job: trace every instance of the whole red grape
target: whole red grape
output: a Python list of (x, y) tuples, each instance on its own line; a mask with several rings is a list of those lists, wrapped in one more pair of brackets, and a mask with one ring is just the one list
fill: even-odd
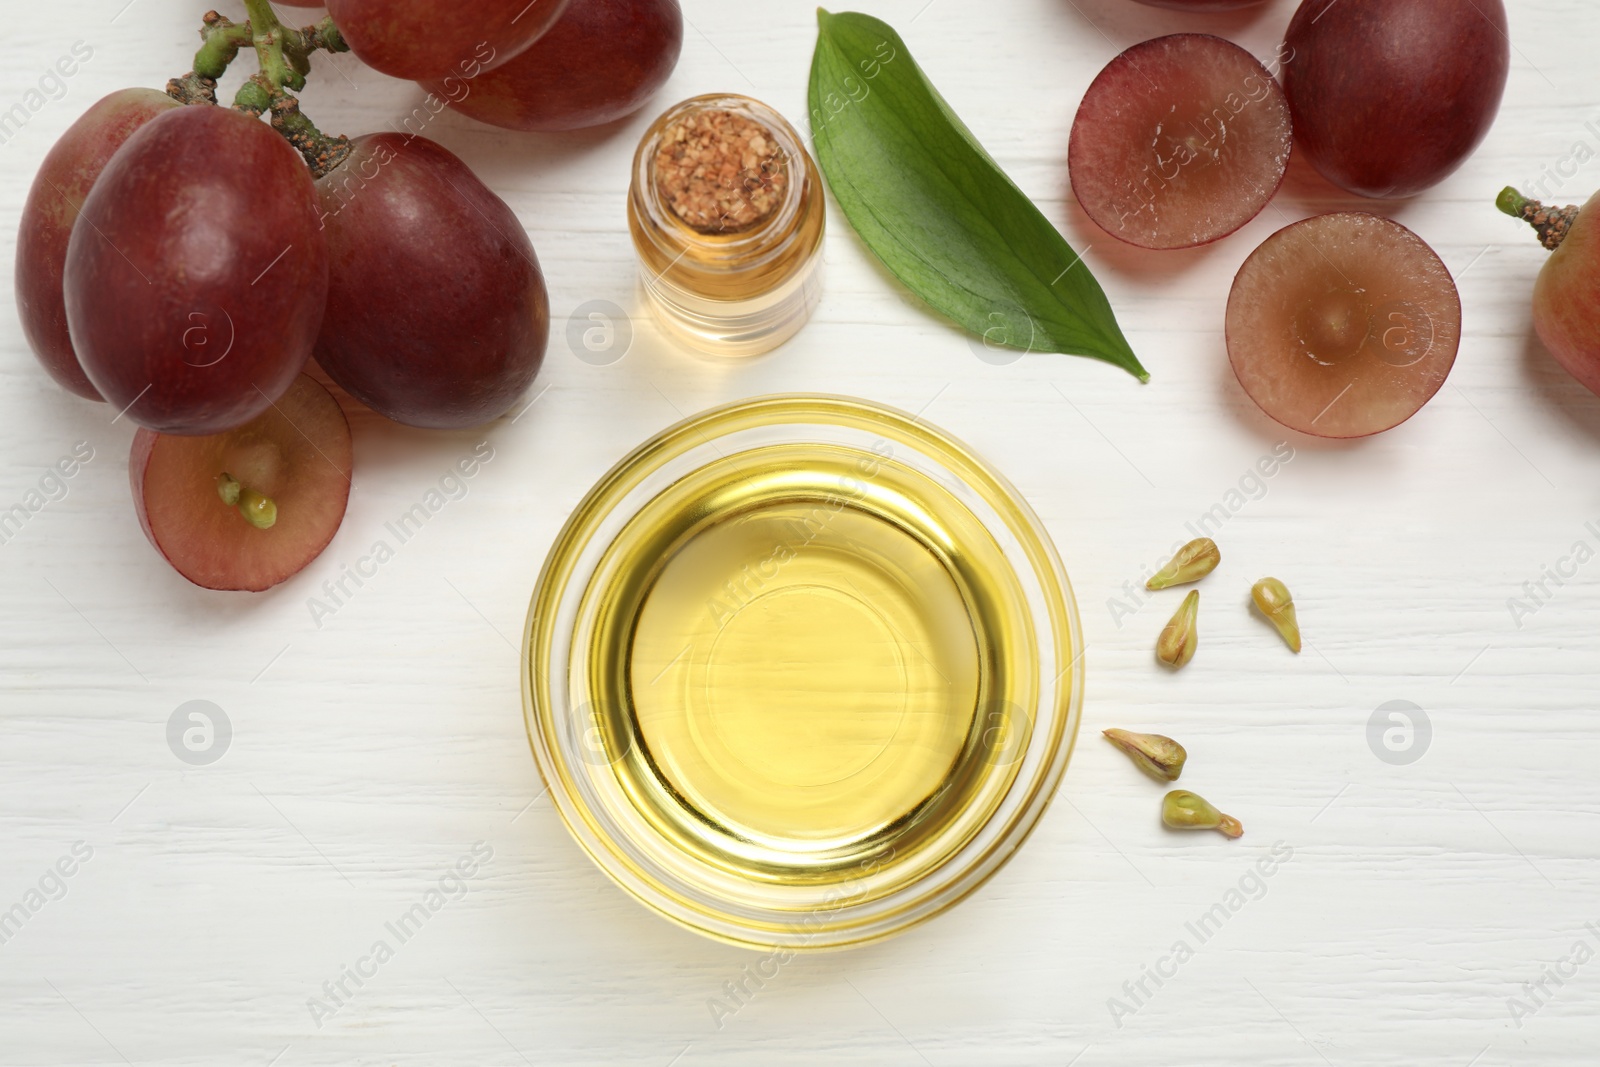
[(88, 193), (112, 156), (135, 131), (155, 116), (181, 105), (166, 93), (144, 88), (131, 88), (114, 91), (94, 104), (67, 129), (43, 160), (24, 205), (18, 234), (15, 278), (16, 299), (24, 334), (41, 363), (60, 386), (94, 401), (104, 399), (85, 374), (71, 345), (63, 293), (63, 272), (71, 230)]
[(1595, 194), (1581, 207), (1554, 208), (1524, 197), (1509, 187), (1500, 194), (1496, 205), (1504, 212), (1532, 223), (1550, 254), (1539, 273), (1533, 290), (1533, 325), (1541, 341), (1561, 365), (1589, 390), (1600, 396), (1600, 193)]
[(327, 292), (327, 256), (309, 172), (290, 144), (261, 120), (230, 108), (190, 105), (157, 115), (131, 136), (97, 179), (72, 230), (65, 266), (64, 293), (71, 340), (89, 379), (105, 398), (139, 424), (167, 434), (209, 434), (236, 427), (261, 413), (292, 384), (312, 350)]
[(1510, 64), (1506, 16), (1501, 0), (1304, 0), (1287, 28), (1283, 84), (1291, 106), (1296, 139), (1319, 171), (1330, 181), (1348, 191), (1370, 197), (1406, 197), (1434, 185), (1455, 170), (1485, 137), (1497, 113)]
[(504, 413), (533, 380), (542, 362), (549, 330), (548, 300), (542, 272), (524, 229), (512, 211), (455, 156), (427, 138), (382, 132), (358, 138), (351, 157), (318, 182), (331, 265), (326, 313), (316, 347), (317, 361), (344, 390), (391, 419), (419, 427), (448, 428), (478, 425)]
[(573, 0), (562, 18), (526, 51), (503, 66), (469, 81), (449, 78), (428, 83), (426, 87), (464, 114), (494, 126), (530, 131), (556, 131), (588, 127), (612, 121), (636, 110), (665, 83), (677, 63), (683, 40), (683, 19), (677, 0)]
[(1202, 12), (1226, 11), (1259, 5), (1264, 0), (1137, 0), (1145, 5), (1174, 10)]
[(353, 53), (373, 68), (397, 78), (422, 81), (453, 75), (470, 79), (515, 57), (541, 36), (561, 16), (568, 0), (476, 0), (469, 4), (440, 0), (328, 0), (327, 9)]

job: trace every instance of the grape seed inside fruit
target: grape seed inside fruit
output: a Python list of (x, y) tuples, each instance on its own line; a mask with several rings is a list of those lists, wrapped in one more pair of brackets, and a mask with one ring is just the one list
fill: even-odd
[(1404, 226), (1366, 213), (1348, 212), (1318, 216), (1286, 227), (1267, 239), (1246, 261), (1236, 276), (1227, 306), (1227, 346), (1232, 367), (1246, 394), (1272, 418), (1303, 433), (1332, 438), (1362, 437), (1391, 428), (1409, 418), (1439, 390), (1453, 365), (1460, 336), (1460, 302), (1453, 279), (1432, 249)]
[[(343, 522), (350, 488), (352, 441), (348, 423), (337, 401), (315, 379), (301, 374), (275, 405), (249, 423), (224, 433), (202, 437), (170, 435), (139, 429), (130, 454), (129, 473), (137, 516), (151, 544), (184, 577), (202, 588), (261, 591), (292, 577), (320, 554)], [(247, 500), (270, 500), (275, 520), (266, 529), (246, 519), (236, 504), (241, 495)], [(237, 491), (232, 505), (218, 490), (224, 477)]]
[(1250, 54), (1222, 38), (1201, 34), (1178, 34), (1146, 41), (1125, 51), (1106, 66), (1089, 87), (1074, 120), (1069, 145), (1069, 167), (1073, 192), (1090, 218), (1110, 235), (1143, 248), (1168, 249), (1204, 244), (1230, 234), (1259, 213), (1282, 182), (1291, 150), (1290, 110), (1272, 74)]

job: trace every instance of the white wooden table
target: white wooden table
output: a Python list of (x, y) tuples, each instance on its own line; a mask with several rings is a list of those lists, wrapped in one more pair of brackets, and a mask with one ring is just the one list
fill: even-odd
[[(1240, 233), (1206, 250), (1148, 255), (1117, 246), (1089, 223), (1067, 190), (1066, 137), (1082, 90), (1121, 47), (1167, 31), (1212, 30), (1270, 56), (1295, 4), (1207, 19), (1110, 0), (862, 0), (897, 27), (963, 119), (1092, 264), (1153, 379), (1147, 387), (1101, 363), (1045, 354), (992, 366), (888, 277), (834, 212), (821, 314), (790, 346), (736, 366), (685, 357), (636, 316), (625, 358), (605, 366), (577, 358), (566, 318), (590, 299), (637, 307), (622, 201), (633, 143), (658, 107), (705, 90), (747, 91), (801, 121), (815, 25), (810, 4), (689, 0), (684, 59), (654, 106), (614, 128), (562, 136), (513, 136), (446, 113), (426, 131), (467, 160), (524, 220), (549, 278), (555, 329), (531, 409), (475, 432), (423, 434), (356, 413), (356, 483), (342, 531), (306, 572), (264, 596), (192, 588), (154, 555), (133, 517), (124, 465), (133, 426), (54, 388), (28, 354), (13, 313), (0, 314), (0, 510), (19, 500), (80, 441), (95, 457), (0, 552), (0, 907), (28, 913), (0, 948), (0, 1064), (1081, 1064), (1593, 1064), (1600, 1025), (1600, 634), (1600, 562), (1560, 561), (1600, 549), (1600, 405), (1530, 339), (1528, 289), (1545, 253), (1491, 202), (1509, 180), (1580, 201), (1600, 180), (1600, 101), (1593, 65), (1600, 10), (1581, 0), (1514, 0), (1512, 75), (1498, 123), (1477, 156), (1439, 188), (1388, 210), (1436, 247), (1460, 281), (1465, 337), (1449, 384), (1415, 420), (1374, 440), (1340, 445), (1288, 434), (1255, 410), (1228, 372), (1220, 326), (1233, 271), (1268, 233), (1307, 214), (1354, 206), (1298, 161), (1276, 202)], [(924, 928), (863, 950), (796, 958), (760, 987), (744, 978), (758, 957), (677, 929), (623, 896), (577, 850), (548, 804), (523, 733), (515, 647), (539, 564), (565, 515), (596, 478), (640, 439), (685, 415), (733, 398), (791, 389), (851, 393), (918, 411), (976, 447), (1014, 480), (1051, 528), (1076, 586), (1088, 643), (1085, 728), (1060, 794), (1021, 853), (978, 895)], [(94, 56), (0, 146), (1, 263), (34, 168), (63, 128), (103, 93), (184, 72), (204, 3), (124, 0), (7, 5), (0, 111), (19, 101), (78, 39)], [(1112, 606), (1198, 517), (1219, 505), (1224, 564), (1206, 585), (1201, 654), (1176, 677), (1155, 667), (1152, 641), (1175, 599)], [(1156, 819), (1159, 790), (1095, 734), (1111, 725), (1171, 732), (1190, 748), (1189, 784), (1244, 820), (1244, 839), (1166, 833)], [(355, 133), (387, 127), (422, 97), (344, 57), (321, 61), (305, 106), (325, 129)], [(314, 620), (308, 602), (483, 440), (495, 458), (333, 614)], [(212, 701), (232, 725), (223, 759), (191, 766), (168, 748), (168, 718), (189, 700)], [(1270, 572), (1294, 589), (1309, 646), (1297, 659), (1244, 607), (1250, 582)], [(1424, 709), (1432, 733), (1420, 760), (1386, 763), (1368, 743), (1375, 710), (1399, 699)], [(478, 844), (490, 857), (403, 943), (388, 928)], [(1522, 613), (1507, 604), (1556, 565), (1577, 573)], [(1294, 458), (1260, 483), (1246, 475), (1285, 440)]]

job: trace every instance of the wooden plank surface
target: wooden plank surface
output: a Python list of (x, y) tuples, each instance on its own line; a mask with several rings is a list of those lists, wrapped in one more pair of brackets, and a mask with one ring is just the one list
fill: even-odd
[[(1507, 606), (1579, 543), (1600, 550), (1600, 405), (1531, 341), (1528, 290), (1545, 254), (1491, 203), (1503, 183), (1545, 181), (1555, 199), (1581, 201), (1600, 178), (1595, 72), (1600, 9), (1579, 0), (1513, 0), (1511, 77), (1500, 119), (1480, 151), (1441, 187), (1387, 210), (1434, 245), (1461, 285), (1465, 338), (1450, 383), (1412, 423), (1370, 441), (1337, 445), (1286, 433), (1255, 410), (1228, 372), (1220, 325), (1232, 274), (1257, 243), (1289, 220), (1357, 206), (1298, 161), (1276, 202), (1240, 233), (1210, 248), (1154, 256), (1115, 246), (1079, 211), (1066, 183), (1066, 137), (1079, 97), (1100, 66), (1127, 44), (1171, 30), (1216, 31), (1270, 56), (1295, 5), (1279, 0), (1242, 15), (1184, 16), (1117, 0), (871, 0), (995, 157), (1087, 256), (1154, 379), (1147, 387), (1101, 363), (1043, 354), (995, 367), (898, 287), (831, 213), (824, 302), (814, 323), (778, 354), (745, 363), (706, 363), (673, 350), (646, 315), (633, 317), (627, 356), (606, 367), (580, 361), (567, 342), (567, 316), (593, 298), (638, 306), (622, 204), (632, 146), (659, 105), (707, 90), (746, 91), (800, 121), (815, 25), (810, 4), (688, 0), (685, 56), (655, 106), (611, 128), (562, 136), (515, 136), (445, 113), (427, 132), (460, 155), (519, 213), (548, 273), (555, 329), (532, 409), (474, 432), (424, 434), (356, 413), (356, 479), (347, 520), (325, 554), (292, 582), (259, 597), (190, 588), (154, 555), (133, 520), (124, 467), (132, 426), (53, 387), (29, 356), (13, 313), (0, 315), (0, 509), (19, 500), (80, 441), (94, 457), (0, 552), (0, 905), (42, 903), (0, 948), (0, 1064), (1070, 1064), (1589, 1064), (1600, 1032), (1600, 707), (1600, 562), (1588, 562), (1530, 614)], [(1022, 852), (977, 896), (921, 930), (862, 950), (796, 958), (747, 998), (726, 993), (759, 957), (681, 932), (632, 903), (578, 852), (541, 792), (522, 730), (515, 645), (538, 568), (561, 521), (593, 481), (636, 442), (684, 415), (732, 398), (788, 389), (850, 393), (916, 410), (973, 445), (1015, 481), (1051, 529), (1074, 581), (1089, 649), (1084, 731), (1061, 793)], [(12, 263), (15, 221), (38, 160), (83, 107), (112, 89), (182, 73), (203, 5), (164, 0), (69, 0), (8, 8), (0, 110), (19, 100), (80, 39), (94, 55), (0, 147), (0, 263)], [(1149, 654), (1169, 602), (1117, 603), (1193, 520), (1221, 503), (1224, 565), (1208, 583), (1202, 652), (1180, 676), (1159, 672)], [(1163, 729), (1189, 745), (1192, 784), (1245, 821), (1242, 841), (1165, 833), (1156, 822), (1158, 791), (1094, 733), (1110, 725)], [(308, 602), (480, 441), (495, 458), (346, 604), (317, 620)], [(321, 65), (305, 105), (325, 129), (356, 133), (388, 127), (422, 96), (343, 57)], [(339, 1005), (325, 992), (478, 841), (493, 858)], [(224, 759), (191, 767), (168, 750), (167, 719), (187, 700), (214, 701), (233, 727)], [(1368, 747), (1368, 720), (1392, 699), (1424, 708), (1433, 732), (1424, 758), (1393, 766)], [(1290, 582), (1309, 645), (1293, 659), (1243, 606), (1250, 582), (1269, 572)], [(1294, 457), (1260, 484), (1246, 475), (1285, 440)], [(1228, 917), (1201, 940), (1189, 926), (1221, 902)]]

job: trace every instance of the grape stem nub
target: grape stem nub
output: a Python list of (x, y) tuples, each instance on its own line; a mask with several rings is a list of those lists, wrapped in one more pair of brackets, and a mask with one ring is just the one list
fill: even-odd
[(1508, 186), (1496, 197), (1496, 207), (1507, 215), (1527, 221), (1538, 234), (1540, 242), (1547, 250), (1554, 251), (1563, 241), (1581, 210), (1577, 205), (1556, 208), (1548, 207), (1539, 201), (1525, 197), (1516, 189)]

